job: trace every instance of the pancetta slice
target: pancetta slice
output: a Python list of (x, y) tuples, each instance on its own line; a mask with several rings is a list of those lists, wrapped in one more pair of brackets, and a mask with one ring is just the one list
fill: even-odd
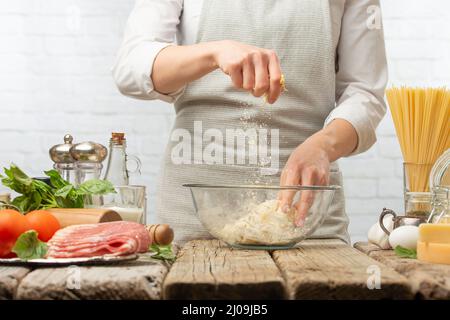
[(145, 227), (139, 223), (121, 221), (111, 222), (95, 224), (75, 225), (67, 227), (56, 232), (52, 238), (48, 243), (49, 248), (47, 254), (47, 258), (65, 258), (88, 257), (100, 256), (104, 255), (115, 256), (126, 255), (143, 252), (147, 252), (151, 241), (149, 234)]

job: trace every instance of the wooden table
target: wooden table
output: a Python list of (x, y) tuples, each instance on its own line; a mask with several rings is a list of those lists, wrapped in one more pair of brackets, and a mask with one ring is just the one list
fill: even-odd
[[(432, 295), (426, 295), (425, 278), (436, 274), (428, 274), (429, 266), (421, 272), (417, 271), (411, 275), (399, 268), (386, 256), (363, 244), (357, 244), (358, 251), (338, 240), (309, 240), (302, 243), (298, 248), (271, 252), (233, 249), (216, 240), (195, 240), (186, 244), (178, 253), (176, 262), (172, 265), (152, 259), (147, 255), (143, 255), (139, 260), (115, 266), (91, 266), (29, 269), (21, 267), (0, 267), (0, 299), (258, 299), (412, 299), (418, 291), (422, 296), (435, 298), (448, 297), (448, 280), (444, 274), (439, 278), (434, 278), (438, 284), (443, 279), (447, 279), (447, 284), (434, 287)], [(369, 289), (367, 284), (374, 270), (380, 274), (381, 289)], [(406, 264), (421, 265), (414, 262), (401, 261)]]
[[(177, 259), (164, 281), (163, 298), (169, 299), (300, 299), (406, 299), (414, 297), (407, 279), (392, 268), (384, 265), (338, 240), (309, 240), (302, 243), (298, 248), (271, 252), (233, 249), (217, 240), (196, 240), (186, 244), (178, 254)], [(369, 290), (367, 284), (372, 268), (378, 269), (381, 279), (382, 289)]]
[(120, 266), (84, 266), (76, 267), (38, 268), (33, 270), (28, 268), (7, 266), (0, 266), (0, 299), (32, 299), (36, 300), (49, 299), (160, 299), (163, 281), (169, 269), (168, 264), (151, 258), (147, 255), (142, 255), (139, 260), (121, 263)]
[(406, 277), (416, 298), (423, 299), (450, 299), (450, 265), (433, 264), (413, 259), (408, 259), (397, 257), (392, 250), (383, 250), (372, 244), (361, 242), (355, 244), (355, 248), (388, 267), (395, 269), (399, 273)]

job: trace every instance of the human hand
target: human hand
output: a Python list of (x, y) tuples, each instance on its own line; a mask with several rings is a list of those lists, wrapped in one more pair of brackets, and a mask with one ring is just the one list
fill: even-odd
[(233, 83), (236, 88), (246, 90), (252, 93), (253, 96), (258, 97), (265, 95), (268, 103), (274, 103), (280, 95), (283, 89), (281, 67), (276, 53), (272, 50), (261, 48), (230, 40), (224, 40), (212, 43), (215, 49), (213, 54), (214, 60), (218, 67), (226, 74), (230, 76)]
[[(293, 186), (302, 185), (306, 186), (317, 185), (327, 185), (329, 182), (329, 175), (330, 161), (325, 143), (320, 135), (316, 135), (309, 138), (295, 149), (291, 154), (282, 172), (280, 182), (280, 186)], [(292, 190), (284, 190), (279, 193), (278, 197), (281, 209), (287, 214), (292, 206), (295, 210), (295, 225), (302, 226), (309, 210), (314, 200), (314, 190), (301, 190), (300, 199), (292, 205), (293, 199), (297, 192)]]

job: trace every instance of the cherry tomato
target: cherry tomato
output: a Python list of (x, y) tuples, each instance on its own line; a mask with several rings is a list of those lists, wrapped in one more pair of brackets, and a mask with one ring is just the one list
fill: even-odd
[(11, 251), (18, 237), (23, 233), (29, 230), (29, 225), (27, 220), (24, 215), (17, 211), (9, 209), (0, 210), (0, 257), (4, 257), (4, 258), (13, 256), (13, 252), (12, 254)]
[(29, 227), (31, 230), (35, 230), (38, 234), (38, 237), (41, 241), (46, 242), (51, 239), (51, 238), (60, 228), (59, 222), (51, 212), (44, 210), (36, 210), (30, 212), (25, 215), (26, 220), (28, 221)]

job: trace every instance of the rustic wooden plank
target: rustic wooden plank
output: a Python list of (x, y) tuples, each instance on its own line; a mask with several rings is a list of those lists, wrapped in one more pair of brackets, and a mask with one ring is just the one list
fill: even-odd
[(165, 299), (281, 299), (286, 297), (283, 278), (268, 252), (256, 250), (244, 250), (234, 249), (217, 240), (194, 240), (186, 244), (179, 252), (176, 260), (164, 282), (163, 295)]
[[(370, 255), (372, 252), (377, 251), (385, 251), (379, 247), (373, 244), (366, 242), (357, 242), (354, 244), (354, 248), (366, 254), (366, 255)], [(387, 251), (391, 251), (389, 250), (385, 250)]]
[[(383, 265), (339, 240), (310, 240), (301, 243), (296, 249), (277, 251), (273, 252), (273, 257), (281, 271), (287, 283), (287, 287), (290, 298), (297, 299), (406, 299), (414, 297), (407, 279), (389, 267)], [(368, 282), (372, 283), (373, 270), (379, 270), (381, 289), (368, 289)], [(370, 269), (375, 267), (380, 269)]]
[(0, 266), (0, 300), (13, 299), (15, 295), (18, 286), (20, 282), (30, 270), (28, 268), (11, 266)]
[(355, 248), (365, 253), (374, 259), (386, 265), (391, 267), (406, 277), (410, 283), (413, 290), (416, 294), (418, 298), (427, 299), (450, 299), (450, 265), (434, 264), (413, 259), (407, 259), (396, 256), (393, 250), (383, 250), (372, 244), (361, 242), (354, 244)]
[(137, 261), (108, 266), (95, 266), (52, 268), (47, 268), (37, 269), (29, 273), (21, 282), (17, 291), (17, 299), (58, 299), (148, 299), (155, 300), (161, 298), (162, 283), (168, 269), (168, 264), (149, 258), (146, 254)]

